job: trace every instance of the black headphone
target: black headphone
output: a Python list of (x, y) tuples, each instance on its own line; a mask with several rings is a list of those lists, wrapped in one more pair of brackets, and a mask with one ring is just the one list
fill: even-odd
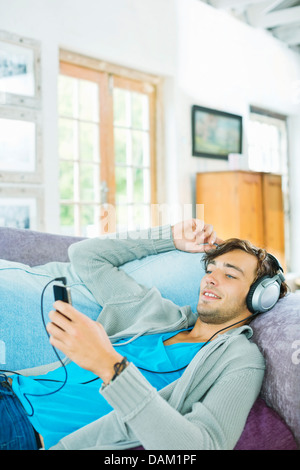
[(267, 256), (276, 267), (277, 272), (272, 278), (268, 275), (263, 276), (256, 280), (251, 286), (246, 299), (247, 308), (253, 313), (263, 313), (271, 309), (275, 305), (279, 298), (280, 294), (280, 288), (282, 283), (285, 279), (283, 275), (283, 270), (278, 260), (272, 255), (268, 253)]

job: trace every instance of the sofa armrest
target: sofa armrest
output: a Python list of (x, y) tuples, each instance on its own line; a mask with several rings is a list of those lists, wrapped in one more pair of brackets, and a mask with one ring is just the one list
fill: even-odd
[(68, 248), (71, 244), (83, 239), (82, 237), (78, 237), (58, 235), (23, 229), (0, 227), (0, 259), (20, 262), (32, 266), (42, 265), (49, 262), (53, 261), (68, 262)]

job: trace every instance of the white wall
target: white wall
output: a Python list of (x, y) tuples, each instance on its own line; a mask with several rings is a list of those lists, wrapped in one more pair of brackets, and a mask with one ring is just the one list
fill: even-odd
[[(193, 184), (196, 171), (227, 168), (227, 162), (191, 157), (191, 128), (190, 119), (191, 105), (197, 104), (243, 115), (246, 124), (250, 104), (292, 116), (291, 142), (293, 165), (296, 173), (291, 181), (293, 234), (292, 244), (296, 244), (296, 234), (300, 229), (300, 220), (295, 215), (300, 212), (300, 197), (297, 178), (300, 174), (298, 163), (300, 133), (298, 129), (300, 113), (300, 93), (296, 93), (300, 86), (300, 57), (266, 32), (254, 29), (198, 0), (25, 0), (0, 0), (0, 29), (40, 40), (42, 47), (43, 132), (46, 191), (45, 207), (46, 231), (58, 232), (57, 107), (56, 89), (58, 69), (58, 52), (60, 47), (114, 63), (165, 77), (164, 92), (164, 151), (167, 167), (165, 174), (166, 185), (161, 202), (187, 204), (194, 201)], [(295, 265), (300, 266), (300, 254), (298, 249)], [(246, 134), (243, 142), (246, 147), (247, 139)]]

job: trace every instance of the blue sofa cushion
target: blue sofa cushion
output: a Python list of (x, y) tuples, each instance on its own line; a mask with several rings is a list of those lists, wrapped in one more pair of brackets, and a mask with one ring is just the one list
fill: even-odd
[[(42, 322), (41, 313), (41, 294), (45, 285), (55, 277), (66, 276), (71, 290), (73, 306), (95, 320), (101, 312), (102, 307), (96, 302), (93, 296), (80, 280), (69, 262), (52, 262), (39, 266), (31, 267), (22, 263), (12, 261), (0, 260), (0, 339), (1, 343), (0, 354), (0, 368), (8, 370), (18, 370), (52, 362), (58, 360), (50, 344)], [(203, 254), (192, 254), (179, 251), (171, 251), (128, 263), (121, 268), (138, 282), (148, 287), (156, 286), (164, 296), (180, 306), (189, 305), (196, 311), (200, 284), (204, 271), (201, 261)], [(54, 301), (51, 283), (45, 291), (43, 304), (44, 316), (46, 322)], [(5, 345), (5, 361), (3, 351)]]

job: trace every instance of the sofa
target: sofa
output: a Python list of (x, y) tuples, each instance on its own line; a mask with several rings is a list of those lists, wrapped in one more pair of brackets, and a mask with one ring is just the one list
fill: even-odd
[[(95, 320), (100, 315), (102, 308), (74, 271), (68, 257), (68, 247), (73, 243), (80, 241), (79, 237), (63, 236), (22, 229), (0, 227), (0, 370), (13, 371), (48, 363), (58, 360), (50, 346), (41, 316), (47, 321), (47, 314), (51, 309), (54, 301), (51, 283), (55, 277), (66, 276), (70, 287), (74, 306)], [(277, 302), (273, 309), (252, 321), (253, 336), (251, 340), (257, 344), (265, 358), (266, 364), (266, 371), (261, 392), (248, 415), (242, 435), (236, 445), (234, 450), (299, 450), (300, 446), (300, 294), (291, 293)], [(200, 281), (204, 273), (201, 262), (202, 254), (191, 254), (175, 250), (128, 263), (120, 268), (139, 282), (149, 287), (154, 285), (161, 291), (162, 295), (179, 305), (189, 304), (196, 311)], [(43, 297), (41, 294), (47, 283)]]

